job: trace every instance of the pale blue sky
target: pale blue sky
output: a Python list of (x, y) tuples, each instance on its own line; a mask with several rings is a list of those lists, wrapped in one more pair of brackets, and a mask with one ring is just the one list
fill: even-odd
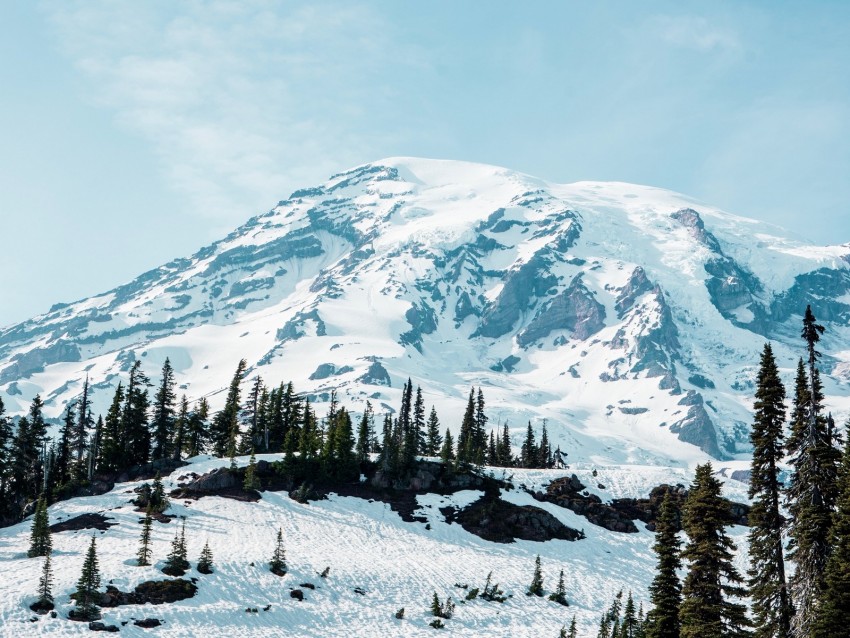
[(159, 1), (55, 0), (40, 2), (13, 0), (0, 4), (0, 326), (26, 318), (57, 303), (104, 291), (172, 258), (187, 255), (297, 189), (350, 166), (396, 154), (461, 159), (504, 165), (554, 181), (623, 180), (675, 189), (739, 214), (772, 221), (818, 243), (850, 242), (850, 2), (500, 2), (488, 1), (369, 2)]

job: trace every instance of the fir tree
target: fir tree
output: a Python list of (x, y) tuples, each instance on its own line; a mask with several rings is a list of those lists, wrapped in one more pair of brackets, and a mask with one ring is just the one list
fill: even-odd
[(474, 447), (475, 429), (475, 396), (473, 387), (470, 392), (465, 413), (461, 425), (457, 443), (457, 458), (460, 463), (467, 463), (472, 461)]
[(214, 452), (219, 458), (231, 457), (236, 455), (239, 432), (240, 384), (247, 368), (247, 360), (241, 359), (231, 381), (224, 408), (214, 417), (210, 430)]
[(542, 426), (541, 442), (537, 451), (537, 467), (542, 468), (551, 468), (551, 459), (552, 453), (548, 438), (546, 423), (545, 419)]
[(210, 574), (214, 572), (213, 561), (213, 555), (209, 546), (208, 542), (206, 542), (203, 548), (198, 561), (197, 568), (198, 572), (204, 574)]
[(538, 555), (535, 560), (535, 567), (532, 581), (527, 591), (527, 595), (543, 596), (544, 592), (543, 585), (543, 578), (542, 574), (540, 556)]
[(850, 628), (850, 437), (848, 435), (843, 455), (839, 481), (840, 494), (830, 534), (830, 541), (832, 550), (824, 571), (823, 584), (818, 602), (818, 615), (813, 628), (812, 638), (842, 638), (847, 635)]
[(558, 584), (555, 591), (549, 596), (549, 600), (564, 606), (569, 606), (569, 604), (566, 595), (566, 590), (564, 580), (564, 574), (562, 569), (560, 573)]
[(254, 452), (252, 450), (248, 465), (246, 469), (243, 484), (243, 490), (258, 490), (262, 487), (260, 481), (256, 474), (256, 460)]
[(171, 550), (162, 569), (163, 573), (173, 576), (182, 576), (189, 567), (189, 563), (187, 559), (187, 549), (185, 535), (185, 519), (181, 528), (175, 532), (175, 536), (172, 542)]
[(169, 507), (169, 501), (166, 495), (163, 483), (159, 472), (158, 471), (154, 478), (149, 500), (150, 506), (153, 512), (158, 513), (164, 512)]
[(123, 464), (123, 440), (121, 424), (121, 416), (125, 395), (124, 387), (119, 380), (103, 425), (103, 434), (97, 461), (97, 470), (109, 472), (118, 470)]
[(152, 525), (151, 508), (152, 507), (148, 506), (144, 520), (140, 537), (140, 546), (137, 555), (137, 566), (149, 566), (151, 557), (151, 529)]
[(367, 401), (363, 414), (359, 423), (356, 447), (356, 456), (357, 462), (361, 464), (366, 462), (369, 458), (369, 454), (371, 451), (371, 442), (374, 436), (373, 425), (373, 411), (371, 403)]
[(28, 557), (36, 557), (45, 556), (50, 553), (52, 544), (49, 527), (49, 521), (47, 505), (45, 497), (43, 495), (39, 497), (36, 505), (31, 528), (30, 547), (27, 553)]
[(525, 468), (532, 468), (537, 465), (538, 453), (538, 449), (535, 443), (535, 437), (530, 420), (528, 423), (526, 438), (521, 448), (520, 459), (521, 466)]
[(72, 446), (73, 432), (76, 422), (76, 417), (75, 402), (71, 402), (66, 407), (65, 414), (63, 418), (63, 424), (60, 431), (59, 445), (57, 446), (54, 467), (54, 480), (57, 485), (61, 485), (66, 483), (71, 479), (73, 459), (72, 454)]
[[(813, 630), (824, 570), (830, 553), (829, 531), (832, 520), (832, 514), (837, 496), (837, 477), (840, 458), (828, 420), (822, 414), (823, 393), (817, 361), (821, 355), (815, 348), (825, 328), (817, 323), (810, 307), (806, 308), (801, 335), (806, 343), (809, 386), (807, 392), (794, 397), (807, 401), (805, 405), (795, 406), (792, 418), (792, 433), (789, 444), (798, 451), (791, 461), (793, 469), (786, 495), (790, 514), (788, 558), (796, 564), (789, 588), (795, 610), (791, 620), (792, 635), (798, 638), (809, 638)], [(806, 424), (797, 423), (798, 418)]]
[(453, 439), (450, 430), (447, 428), (444, 435), (442, 447), (440, 453), (441, 462), (448, 466), (455, 457), (453, 446)]
[(566, 635), (569, 638), (577, 638), (578, 634), (577, 635), (576, 616), (574, 615), (571, 621), (569, 629)]
[(729, 504), (721, 496), (721, 484), (712, 474), (711, 463), (696, 467), (696, 475), (685, 503), (682, 523), (689, 540), (681, 556), (688, 562), (688, 569), (682, 590), (682, 601), (679, 614), (682, 638), (742, 638), (751, 635), (747, 629), (750, 625), (744, 605), (731, 601), (728, 597), (743, 598), (747, 592), (741, 585), (743, 579), (732, 564), (735, 546), (724, 530), (731, 522)]
[(285, 552), (283, 542), (282, 529), (279, 529), (276, 540), (276, 546), (269, 564), (269, 568), (271, 572), (278, 576), (284, 576), (287, 572), (287, 566), (285, 560)]
[(680, 638), (679, 608), (681, 603), (681, 586), (677, 573), (682, 564), (679, 555), (681, 545), (677, 533), (677, 509), (668, 490), (663, 499), (656, 525), (655, 543), (653, 547), (657, 557), (657, 566), (653, 581), (649, 589), (652, 608), (647, 617), (647, 637), (652, 638)]
[(636, 610), (631, 591), (629, 591), (618, 634), (616, 638), (637, 638), (640, 631), (640, 624), (638, 621)]
[(442, 437), (440, 434), (440, 423), (434, 406), (432, 406), (427, 423), (426, 455), (432, 457), (437, 456), (440, 452), (442, 444)]
[(100, 595), (98, 591), (101, 580), (98, 563), (95, 537), (93, 536), (83, 565), (81, 575), (78, 581), (75, 597), (76, 601), (76, 607), (73, 613), (75, 619), (86, 620), (97, 620), (100, 616), (100, 611), (98, 605)]
[(437, 617), (442, 617), (443, 608), (436, 591), (434, 591), (430, 610), (432, 616)]
[(131, 465), (144, 464), (149, 461), (151, 448), (151, 434), (148, 425), (148, 419), (149, 397), (147, 388), (151, 385), (149, 379), (141, 369), (141, 361), (136, 361), (131, 369), (125, 400), (121, 416), (121, 461), (118, 467), (127, 467)]
[(499, 587), (499, 583), (493, 584), (492, 581), (492, 571), (488, 573), (480, 598), (492, 602), (504, 603), (507, 599), (503, 591)]
[(31, 608), (42, 613), (52, 610), (54, 607), (54, 601), (52, 593), (53, 578), (53, 574), (51, 562), (51, 553), (49, 550), (44, 559), (42, 573), (39, 580), (38, 593), (38, 600)]
[(504, 467), (509, 467), (513, 465), (513, 459), (509, 431), (507, 422), (503, 425), (502, 434), (499, 443), (497, 446), (497, 453), (499, 460), (499, 466)]
[(209, 437), (209, 430), (207, 421), (209, 416), (209, 404), (206, 398), (201, 398), (189, 415), (187, 423), (186, 444), (186, 456), (190, 458), (203, 453), (206, 448)]
[(77, 407), (77, 420), (71, 432), (70, 444), (75, 458), (74, 460), (73, 479), (82, 480), (89, 478), (89, 469), (85, 457), (86, 451), (89, 447), (89, 432), (94, 428), (94, 420), (91, 413), (91, 404), (89, 394), (89, 380), (87, 375), (84, 382), (83, 391)]
[(498, 457), (496, 447), (495, 436), (493, 431), (491, 430), (489, 438), (488, 446), (487, 451), (487, 464), (491, 466), (496, 466), (498, 463)]
[(750, 438), (753, 448), (749, 494), (753, 502), (749, 517), (750, 528), (749, 537), (750, 568), (748, 574), (756, 638), (789, 638), (792, 611), (786, 582), (782, 536), (783, 518), (780, 512), (780, 498), (779, 465), (783, 456), (783, 428), (786, 411), (784, 402), (785, 392), (770, 344), (763, 349), (757, 383), (754, 421)]
[(417, 386), (416, 394), (413, 407), (413, 428), (415, 432), (417, 445), (417, 454), (426, 454), (428, 447), (428, 443), (426, 430), (425, 407), (421, 387)]
[(189, 401), (185, 394), (181, 397), (180, 406), (174, 424), (174, 431), (172, 444), (171, 457), (174, 461), (179, 461), (183, 452), (187, 444), (187, 438), (189, 430)]

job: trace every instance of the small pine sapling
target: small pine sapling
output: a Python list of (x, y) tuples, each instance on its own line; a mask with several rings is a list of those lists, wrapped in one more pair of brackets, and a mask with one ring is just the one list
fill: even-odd
[(202, 574), (212, 574), (214, 570), (213, 565), (213, 555), (209, 547), (208, 542), (206, 542), (198, 560), (197, 571)]
[(287, 568), (285, 560), (285, 552), (283, 542), (282, 530), (280, 528), (277, 535), (275, 549), (272, 557), (269, 563), (269, 568), (271, 572), (278, 576), (284, 576), (287, 572)]
[(154, 513), (162, 513), (168, 508), (169, 504), (168, 498), (167, 498), (159, 471), (155, 476), (151, 490), (149, 502)]
[(38, 599), (30, 608), (37, 613), (44, 614), (54, 609), (54, 601), (52, 593), (53, 575), (51, 563), (51, 554), (49, 551), (45, 556), (42, 573), (39, 582), (38, 595)]
[(172, 548), (166, 560), (166, 564), (162, 569), (163, 573), (173, 576), (182, 576), (189, 567), (189, 563), (187, 559), (187, 551), (185, 537), (185, 520), (181, 530), (175, 533), (175, 537), (172, 543)]
[(258, 490), (262, 487), (260, 481), (256, 474), (257, 463), (253, 449), (246, 469), (243, 484), (243, 489), (247, 491), (252, 490)]
[(100, 618), (100, 611), (97, 603), (100, 597), (99, 590), (101, 580), (97, 558), (95, 537), (93, 535), (82, 569), (81, 575), (77, 583), (77, 589), (75, 594), (76, 606), (71, 615), (72, 619), (92, 621)]
[(495, 602), (504, 603), (507, 599), (502, 590), (501, 591), (498, 584), (492, 584), (492, 570), (488, 575), (483, 589), (480, 595), (481, 598), (490, 602)]
[(149, 503), (143, 523), (140, 539), (140, 546), (137, 555), (137, 566), (150, 566), (151, 550), (150, 546), (152, 521), (150, 504)]
[(536, 556), (534, 572), (532, 581), (527, 591), (528, 596), (534, 595), (540, 597), (544, 595), (543, 582), (543, 578), (542, 574), (540, 556)]
[(569, 604), (566, 595), (563, 570), (561, 570), (558, 584), (556, 590), (547, 598), (550, 600), (564, 606), (569, 606)]

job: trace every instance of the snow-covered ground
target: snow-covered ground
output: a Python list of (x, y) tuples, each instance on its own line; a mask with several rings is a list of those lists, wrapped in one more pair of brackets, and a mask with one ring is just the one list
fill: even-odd
[[(166, 621), (160, 628), (146, 630), (129, 623), (120, 629), (123, 636), (154, 635), (185, 638), (219, 636), (433, 636), (429, 606), (434, 590), (442, 599), (449, 595), (458, 603), (455, 617), (445, 622), (447, 635), (470, 636), (554, 637), (575, 613), (581, 636), (595, 637), (599, 616), (619, 589), (633, 590), (636, 600), (645, 602), (654, 564), (651, 535), (638, 521), (639, 534), (609, 532), (566, 509), (533, 500), (520, 486), (538, 490), (557, 477), (574, 473), (602, 499), (645, 496), (660, 482), (689, 484), (692, 476), (680, 467), (583, 465), (564, 470), (508, 470), (516, 489), (501, 493), (505, 501), (544, 508), (569, 527), (585, 530), (586, 540), (493, 544), (445, 522), (439, 507), (462, 507), (478, 499), (480, 492), (466, 491), (449, 496), (419, 496), (419, 512), (430, 524), (405, 522), (384, 503), (333, 495), (326, 500), (301, 505), (281, 492), (265, 492), (256, 504), (215, 497), (173, 502), (167, 513), (186, 517), (189, 557), (193, 564), (186, 576), (199, 578), (196, 597), (169, 605), (124, 606), (103, 611), (107, 625), (150, 616)], [(0, 635), (5, 637), (90, 635), (87, 625), (66, 619), (92, 530), (53, 534), (54, 593), (59, 615), (30, 621), (43, 559), (27, 559), (30, 521), (0, 530)], [(101, 512), (119, 524), (96, 534), (102, 581), (126, 592), (142, 581), (168, 578), (159, 572), (180, 519), (153, 524), (153, 567), (135, 567), (141, 516), (129, 502), (138, 483), (123, 483), (105, 495), (64, 501), (49, 507), (51, 524), (84, 513)], [(541, 557), (547, 593), (553, 589), (563, 568), (570, 607), (525, 595), (537, 554)], [(481, 588), (489, 571), (511, 598), (504, 604), (476, 600), (461, 604), (465, 592), (456, 583)], [(266, 570), (278, 528), (283, 530), (289, 573), (281, 579)], [(188, 472), (203, 473), (230, 461), (200, 456), (164, 479), (168, 491)], [(215, 574), (201, 576), (194, 568), (201, 549), (208, 540), (214, 555)], [(745, 485), (729, 479), (725, 494), (736, 500), (744, 500)], [(306, 589), (303, 603), (290, 598), (289, 591), (308, 581), (317, 589)], [(731, 528), (733, 539), (745, 550), (745, 528)], [(394, 619), (396, 610), (405, 607), (404, 620)], [(738, 567), (744, 569), (744, 552), (739, 552)], [(330, 566), (327, 580), (317, 574)], [(259, 613), (246, 613), (245, 608), (259, 608)], [(263, 455), (258, 458), (273, 460), (279, 456)], [(498, 478), (504, 471), (492, 468)]]

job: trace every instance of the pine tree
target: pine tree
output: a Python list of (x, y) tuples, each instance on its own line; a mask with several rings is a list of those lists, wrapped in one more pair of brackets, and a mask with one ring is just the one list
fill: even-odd
[(832, 550), (824, 571), (823, 583), (818, 602), (818, 615), (813, 628), (812, 638), (842, 638), (847, 635), (850, 624), (850, 435), (846, 439), (839, 480), (840, 494), (830, 534), (830, 542)]
[(269, 566), (271, 572), (278, 576), (284, 576), (287, 572), (287, 566), (285, 560), (285, 552), (283, 542), (282, 529), (280, 529), (277, 534), (276, 545)]
[(532, 581), (527, 591), (527, 595), (543, 596), (544, 592), (543, 585), (543, 578), (542, 574), (540, 556), (538, 555), (535, 560), (535, 567)]
[(151, 529), (152, 525), (151, 508), (149, 504), (144, 520), (140, 537), (140, 546), (137, 555), (137, 566), (149, 566), (152, 552), (150, 547), (151, 539)]
[(677, 533), (677, 509), (668, 490), (663, 499), (656, 525), (655, 543), (653, 547), (657, 557), (657, 566), (653, 581), (649, 589), (652, 608), (647, 617), (647, 637), (652, 638), (680, 638), (679, 610), (681, 603), (681, 586), (677, 573), (682, 564), (679, 555), (681, 545)]
[(567, 638), (577, 638), (578, 634), (577, 635), (576, 616), (574, 615), (571, 621), (568, 633), (567, 634)]
[(205, 451), (209, 437), (209, 429), (207, 421), (209, 416), (209, 404), (206, 398), (201, 398), (189, 415), (187, 425), (186, 456), (189, 458), (197, 456), (201, 454)]
[(371, 442), (374, 435), (372, 422), (373, 420), (373, 411), (371, 403), (367, 400), (358, 428), (358, 433), (356, 447), (356, 456), (357, 462), (361, 464), (366, 462), (369, 458), (369, 454), (371, 451)]
[(513, 460), (511, 444), (508, 426), (506, 421), (503, 426), (501, 438), (497, 446), (497, 453), (499, 460), (499, 466), (504, 467), (511, 467), (513, 464)]
[(681, 625), (681, 638), (742, 638), (751, 635), (747, 629), (750, 625), (744, 605), (731, 601), (728, 597), (743, 598), (747, 592), (741, 585), (743, 579), (732, 564), (735, 546), (724, 530), (731, 522), (729, 504), (721, 496), (721, 484), (712, 474), (711, 463), (696, 467), (696, 475), (685, 503), (682, 523), (689, 540), (681, 556), (688, 562), (688, 570), (683, 586), (679, 618)]
[(423, 455), (427, 453), (428, 443), (426, 429), (425, 407), (421, 387), (417, 386), (416, 394), (413, 407), (413, 428), (416, 434), (417, 448), (417, 453)]
[(54, 601), (52, 593), (53, 578), (53, 574), (51, 562), (51, 553), (49, 550), (44, 559), (42, 573), (39, 581), (38, 592), (38, 600), (31, 608), (42, 613), (52, 610), (54, 607)]
[(49, 527), (49, 521), (47, 505), (44, 495), (39, 497), (36, 505), (31, 528), (30, 547), (27, 553), (29, 558), (44, 556), (50, 553), (52, 545)]
[(546, 421), (544, 420), (542, 427), (541, 441), (538, 449), (537, 458), (537, 467), (542, 468), (551, 468), (551, 458), (552, 454), (547, 432)]
[(256, 460), (254, 452), (252, 450), (248, 465), (246, 469), (243, 484), (243, 490), (258, 490), (262, 487), (260, 481), (256, 474)]
[(60, 437), (56, 452), (54, 467), (54, 480), (57, 485), (62, 485), (68, 482), (71, 478), (73, 461), (72, 453), (72, 446), (73, 432), (76, 421), (76, 402), (71, 402), (66, 407), (65, 414), (63, 418), (63, 424), (60, 431)]
[(13, 433), (11, 423), (5, 413), (5, 407), (1, 397), (0, 400), (0, 516), (11, 506), (11, 500), (9, 492), (11, 464), (11, 443), (13, 439)]
[(457, 443), (457, 458), (459, 463), (468, 463), (472, 461), (475, 433), (475, 401), (474, 388), (471, 388), (465, 413), (461, 425)]
[(164, 512), (169, 506), (169, 501), (167, 495), (166, 497), (164, 486), (159, 472), (158, 471), (154, 478), (149, 500), (149, 504), (153, 512), (158, 513)]
[(535, 443), (535, 437), (530, 420), (528, 423), (526, 438), (521, 448), (520, 459), (520, 463), (523, 468), (533, 468), (537, 466), (538, 449)]
[(136, 361), (131, 369), (125, 400), (121, 416), (121, 445), (122, 455), (119, 467), (126, 467), (144, 464), (149, 461), (151, 448), (151, 434), (148, 424), (149, 397), (147, 388), (151, 385), (149, 379), (141, 369), (141, 361)]
[(94, 420), (91, 413), (91, 403), (89, 393), (90, 388), (88, 374), (84, 382), (83, 391), (77, 407), (77, 420), (71, 431), (70, 443), (75, 458), (74, 462), (73, 477), (78, 480), (86, 480), (89, 476), (89, 470), (85, 455), (86, 451), (89, 447), (89, 432), (94, 428)]
[(179, 461), (183, 452), (186, 447), (190, 421), (189, 412), (189, 401), (185, 394), (181, 398), (180, 403), (180, 407), (174, 423), (174, 431), (172, 445), (171, 458), (176, 461)]
[(437, 617), (442, 617), (443, 608), (436, 591), (434, 591), (430, 610), (432, 616)]
[(440, 456), (442, 463), (448, 466), (455, 457), (453, 446), (453, 439), (450, 431), (447, 427), (443, 440), (443, 444), (440, 452)]
[(560, 573), (558, 584), (555, 591), (549, 596), (549, 600), (564, 606), (569, 606), (569, 604), (566, 595), (566, 590), (564, 580), (564, 574), (562, 569)]
[(757, 383), (754, 421), (750, 438), (753, 448), (749, 494), (753, 502), (749, 517), (750, 528), (749, 537), (750, 568), (748, 574), (756, 638), (789, 638), (792, 611), (786, 582), (782, 536), (784, 520), (780, 512), (780, 498), (779, 465), (783, 456), (783, 428), (786, 411), (784, 402), (785, 392), (770, 344), (763, 349)]
[[(807, 638), (812, 634), (817, 612), (816, 607), (823, 581), (823, 574), (830, 552), (829, 531), (838, 490), (837, 479), (840, 455), (835, 445), (835, 435), (822, 412), (823, 393), (817, 361), (821, 356), (816, 347), (825, 329), (816, 322), (810, 306), (806, 308), (801, 335), (806, 343), (809, 386), (807, 392), (794, 397), (806, 400), (806, 405), (795, 406), (792, 418), (792, 435), (788, 444), (798, 452), (791, 460), (793, 470), (786, 495), (790, 515), (788, 557), (795, 565), (789, 588), (795, 610), (791, 620), (791, 634), (797, 638)], [(805, 424), (797, 423), (796, 419), (804, 420)]]
[(172, 542), (171, 550), (162, 569), (163, 573), (173, 576), (182, 576), (189, 567), (189, 563), (187, 559), (187, 549), (185, 535), (185, 519), (181, 528), (175, 532), (175, 536)]
[(623, 611), (623, 614), (617, 638), (638, 638), (638, 634), (640, 630), (640, 625), (638, 621), (636, 610), (631, 591), (629, 591), (626, 604)]
[(240, 386), (247, 367), (247, 360), (241, 359), (231, 381), (224, 408), (214, 416), (210, 430), (214, 452), (220, 458), (233, 457), (236, 453), (239, 434)]
[(87, 620), (97, 620), (100, 616), (100, 611), (97, 604), (100, 598), (99, 589), (101, 581), (96, 550), (96, 544), (95, 537), (93, 536), (83, 565), (81, 575), (77, 583), (76, 596), (76, 607), (73, 613), (74, 619)]
[(121, 424), (122, 407), (125, 397), (123, 384), (119, 381), (114, 394), (103, 425), (103, 434), (97, 461), (97, 470), (108, 472), (115, 471), (123, 466), (123, 440)]
[(442, 438), (440, 434), (440, 423), (434, 406), (432, 406), (427, 423), (426, 455), (432, 457), (437, 456), (440, 452), (442, 444)]
[(213, 555), (209, 546), (208, 542), (206, 542), (198, 560), (197, 569), (199, 573), (206, 574), (210, 574), (214, 572), (213, 561)]

